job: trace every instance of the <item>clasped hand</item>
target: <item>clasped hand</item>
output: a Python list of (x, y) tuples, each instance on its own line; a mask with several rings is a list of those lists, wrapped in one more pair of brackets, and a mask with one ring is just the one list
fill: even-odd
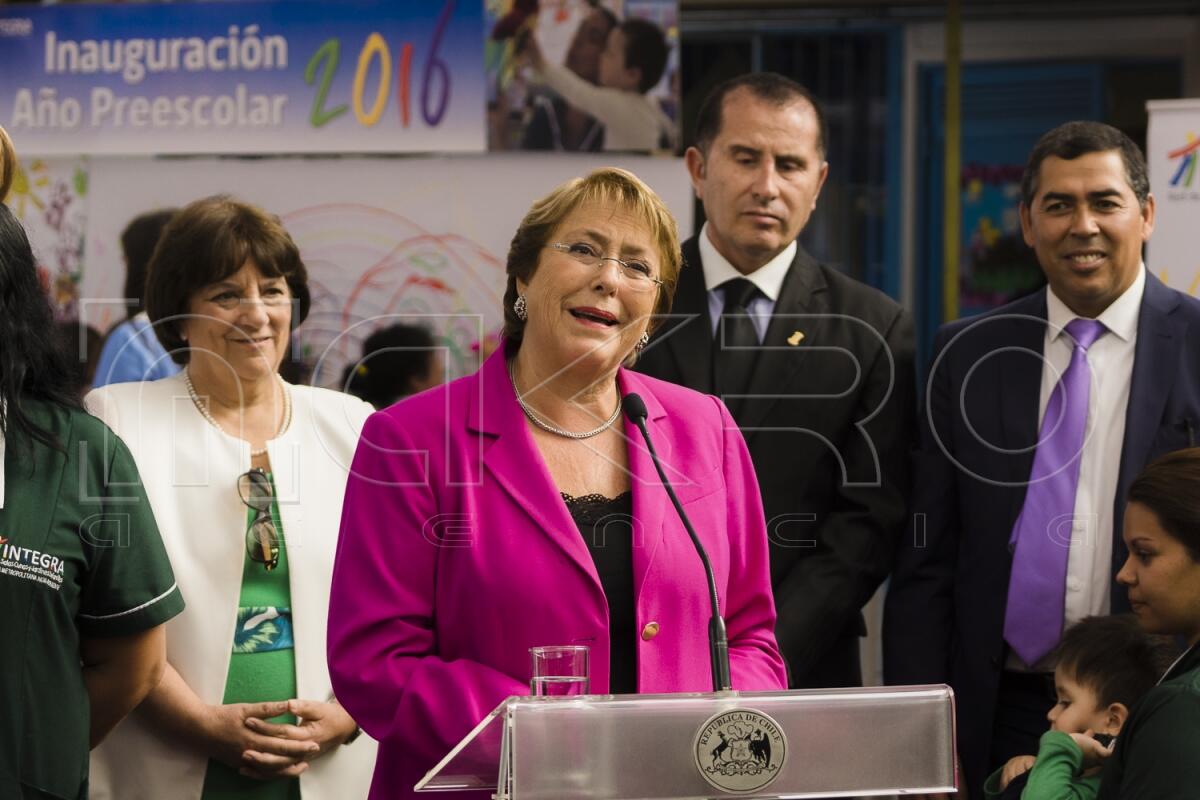
[[(263, 779), (298, 776), (307, 770), (310, 762), (341, 744), (356, 728), (354, 721), (339, 704), (294, 699), (286, 701), (248, 704), (229, 704), (210, 707), (208, 734), (213, 757), (248, 777)], [(267, 719), (290, 713), (297, 718), (296, 724), (271, 723)]]
[(1093, 732), (1090, 728), (1084, 734), (1074, 733), (1070, 734), (1073, 741), (1080, 748), (1082, 755), (1082, 764), (1081, 769), (1085, 771), (1100, 766), (1113, 752), (1115, 745), (1115, 738), (1106, 745), (1100, 743), (1097, 739), (1093, 738)]

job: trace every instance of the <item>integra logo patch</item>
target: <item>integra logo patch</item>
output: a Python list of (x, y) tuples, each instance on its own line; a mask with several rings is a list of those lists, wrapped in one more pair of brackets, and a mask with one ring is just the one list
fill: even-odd
[(0, 576), (18, 578), (34, 582), (56, 591), (60, 589), (64, 579), (65, 561), (55, 556), (32, 549), (11, 544), (9, 538), (0, 536)]

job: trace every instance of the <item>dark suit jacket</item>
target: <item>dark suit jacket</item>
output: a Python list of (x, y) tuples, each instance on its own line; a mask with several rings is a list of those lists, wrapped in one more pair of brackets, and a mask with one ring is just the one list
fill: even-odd
[[(749, 397), (737, 407), (735, 417), (747, 441), (762, 493), (770, 543), (771, 574), (778, 617), (776, 635), (789, 667), (791, 686), (845, 686), (861, 684), (857, 639), (866, 631), (860, 611), (889, 571), (895, 545), (903, 529), (907, 511), (909, 449), (914, 431), (913, 340), (911, 318), (889, 297), (816, 262), (800, 247), (785, 280), (750, 381)], [(711, 394), (713, 338), (697, 241), (694, 237), (683, 244), (684, 261), (671, 315), (643, 352), (636, 369)]]
[[(1024, 498), (1038, 436), (1038, 417), (1047, 297), (1044, 290), (991, 312), (945, 325), (936, 336), (926, 399), (920, 412), (921, 437), (914, 459), (914, 527), (900, 548), (887, 599), (884, 630), (885, 678), (891, 684), (949, 682), (956, 691), (958, 744), (970, 790), (981, 785), (986, 775), (999, 679), (1006, 653), (1003, 631), (1011, 558), (1008, 543)], [(1140, 315), (1114, 514), (1113, 578), (1127, 556), (1121, 537), (1124, 498), (1131, 482), (1153, 457), (1188, 445), (1190, 432), (1200, 425), (1200, 303), (1167, 287), (1148, 273)], [(1125, 590), (1114, 582), (1111, 595), (1114, 614), (1129, 609)]]

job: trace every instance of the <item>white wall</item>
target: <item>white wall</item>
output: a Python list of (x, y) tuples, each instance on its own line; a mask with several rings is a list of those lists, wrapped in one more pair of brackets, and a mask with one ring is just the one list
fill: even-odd
[(629, 168), (658, 192), (677, 217), (681, 231), (691, 231), (693, 194), (680, 159), (628, 156), (551, 156), (518, 154), (408, 158), (218, 159), (97, 158), (90, 165), (80, 309), (82, 318), (102, 331), (122, 316), (123, 272), (118, 236), (131, 217), (151, 209), (181, 205), (214, 193), (230, 193), (280, 216), (300, 248), (309, 272), (314, 308), (296, 338), (311, 356), (330, 353), (315, 381), (326, 384), (336, 381), (347, 358), (358, 355), (362, 338), (387, 321), (424, 322), (445, 338), (450, 350), (452, 377), (474, 368), (470, 344), (501, 325), (501, 299), (505, 284), (504, 263), (511, 238), (529, 205), (563, 181), (605, 164)]

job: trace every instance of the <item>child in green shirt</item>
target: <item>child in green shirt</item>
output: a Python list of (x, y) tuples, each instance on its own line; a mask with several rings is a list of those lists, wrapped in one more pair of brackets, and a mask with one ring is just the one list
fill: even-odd
[(1066, 631), (1058, 647), (1054, 680), (1058, 701), (1047, 714), (1051, 729), (1041, 737), (1037, 755), (1016, 756), (989, 777), (984, 788), (986, 797), (1028, 800), (1094, 800), (1100, 783), (1100, 767), (1083, 770), (1083, 738), (1116, 737), (1128, 716), (1130, 708), (1153, 687), (1174, 656), (1168, 640), (1145, 633), (1132, 615), (1087, 617)]

